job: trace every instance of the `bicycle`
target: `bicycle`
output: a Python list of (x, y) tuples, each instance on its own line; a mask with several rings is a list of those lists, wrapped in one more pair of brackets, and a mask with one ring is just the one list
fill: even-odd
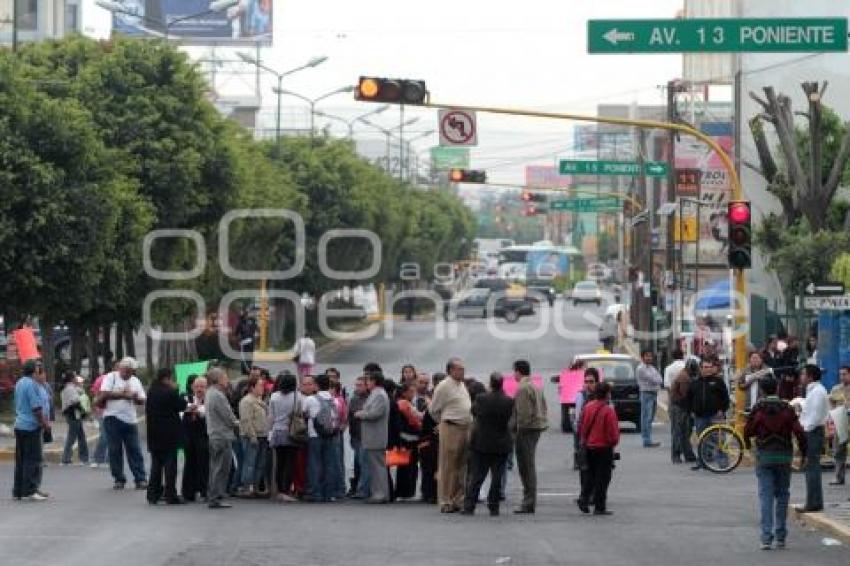
[(697, 452), (697, 457), (704, 467), (714, 473), (729, 473), (738, 467), (742, 461), (745, 448), (743, 439), (732, 425), (725, 423), (717, 423), (706, 428), (698, 437)]

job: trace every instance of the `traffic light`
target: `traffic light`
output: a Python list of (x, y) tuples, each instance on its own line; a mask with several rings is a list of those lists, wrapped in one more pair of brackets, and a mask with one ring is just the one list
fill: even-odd
[(536, 202), (542, 203), (547, 201), (546, 195), (540, 193), (536, 193), (526, 190), (524, 190), (521, 195), (521, 200), (527, 203)]
[(452, 169), (449, 172), (449, 181), (457, 183), (486, 183), (486, 172), (482, 170)]
[(752, 266), (752, 248), (751, 203), (747, 201), (733, 201), (728, 204), (727, 214), (729, 226), (728, 261), (730, 269), (746, 269)]
[(375, 77), (360, 77), (355, 94), (355, 99), (361, 101), (416, 105), (422, 105), (426, 103), (429, 97), (424, 81), (418, 80), (394, 79)]

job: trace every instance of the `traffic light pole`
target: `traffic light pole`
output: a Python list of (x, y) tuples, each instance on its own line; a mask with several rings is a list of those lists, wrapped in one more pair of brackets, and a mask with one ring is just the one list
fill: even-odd
[[(566, 113), (543, 112), (531, 110), (494, 107), (455, 105), (428, 101), (421, 106), (437, 109), (447, 109), (473, 111), (485, 113), (585, 122), (610, 124), (678, 132), (696, 138), (710, 147), (720, 159), (729, 176), (732, 186), (734, 200), (743, 200), (743, 192), (739, 177), (733, 161), (716, 141), (701, 131), (684, 124), (660, 121), (602, 116), (594, 116)], [(734, 345), (736, 370), (746, 366), (746, 335), (740, 332), (740, 328), (747, 323), (743, 308), (737, 308), (735, 314), (735, 332)], [(743, 429), (746, 395), (744, 391), (736, 387), (735, 397), (736, 407), (736, 428)], [(746, 282), (743, 270), (737, 269), (733, 272), (734, 292), (743, 298), (746, 294)], [(730, 305), (738, 305), (734, 297), (730, 297)]]

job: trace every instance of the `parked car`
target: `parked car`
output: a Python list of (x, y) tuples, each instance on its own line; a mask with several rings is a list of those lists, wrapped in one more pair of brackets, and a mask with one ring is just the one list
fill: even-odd
[(590, 280), (577, 283), (571, 294), (571, 299), (574, 306), (580, 303), (588, 302), (597, 304), (597, 306), (601, 305), (602, 299), (601, 289), (596, 281), (588, 281)]
[[(612, 404), (620, 422), (632, 422), (640, 432), (640, 407), (639, 390), (636, 375), (636, 369), (639, 362), (630, 356), (622, 354), (583, 354), (575, 357), (573, 363), (583, 361), (586, 367), (592, 367), (599, 370), (601, 379), (612, 385)], [(563, 432), (571, 432), (575, 403), (561, 403), (561, 428)], [(557, 383), (560, 376), (553, 376), (552, 381)]]
[(490, 309), (490, 303), (493, 292), (486, 288), (472, 288), (462, 292), (455, 298), (445, 303), (444, 314), (445, 320), (449, 321), (461, 318), (486, 318), (491, 315), (505, 318), (505, 320), (512, 323), (518, 321), (520, 317), (534, 314), (534, 305), (526, 296), (514, 297), (506, 294), (495, 299), (495, 304)]

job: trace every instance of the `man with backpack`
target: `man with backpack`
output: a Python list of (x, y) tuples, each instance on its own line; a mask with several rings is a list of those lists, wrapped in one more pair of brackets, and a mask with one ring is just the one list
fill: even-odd
[(314, 378), (319, 393), (304, 400), (304, 409), (309, 421), (308, 426), (308, 474), (309, 496), (305, 499), (312, 502), (328, 502), (335, 501), (338, 481), (337, 475), (339, 466), (339, 433), (341, 426), (337, 405), (330, 391), (330, 379), (325, 373)]

